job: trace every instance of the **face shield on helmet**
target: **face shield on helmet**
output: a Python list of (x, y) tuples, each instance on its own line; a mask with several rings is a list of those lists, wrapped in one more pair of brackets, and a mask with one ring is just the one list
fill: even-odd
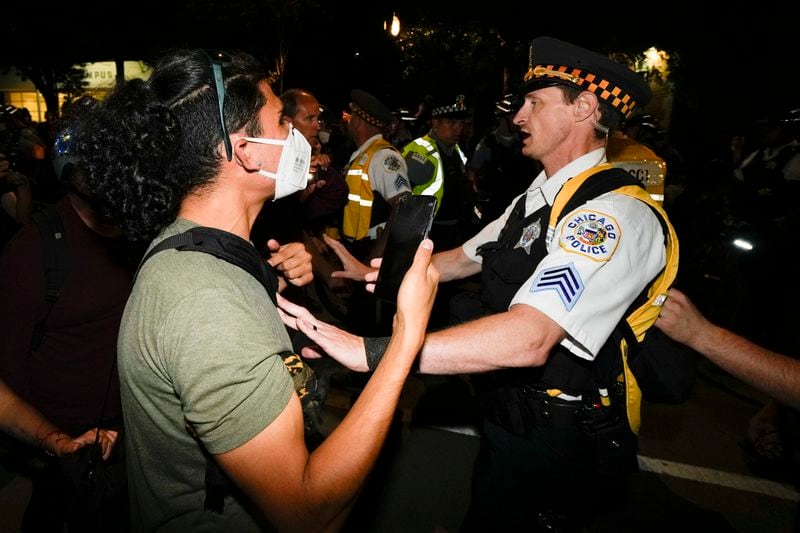
[(495, 116), (500, 116), (509, 115), (513, 117), (521, 107), (525, 99), (519, 95), (512, 93), (510, 93), (505, 95), (499, 100), (495, 102), (495, 108), (494, 112)]
[(52, 151), (52, 163), (55, 174), (58, 180), (67, 185), (71, 184), (73, 173), (77, 170), (78, 164), (76, 140), (77, 126), (76, 118), (90, 111), (98, 102), (93, 96), (81, 96), (71, 104), (69, 108), (64, 107), (65, 117), (71, 116), (69, 124), (58, 131), (55, 138)]

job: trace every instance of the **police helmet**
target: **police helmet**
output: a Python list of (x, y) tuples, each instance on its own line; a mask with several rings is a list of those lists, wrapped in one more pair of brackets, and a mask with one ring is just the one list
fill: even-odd
[(75, 155), (75, 138), (73, 128), (67, 127), (58, 132), (55, 138), (52, 152), (53, 156), (52, 164), (56, 176), (60, 182), (67, 181), (73, 172), (78, 161)]
[(63, 109), (63, 118), (65, 126), (60, 129), (56, 135), (52, 151), (52, 162), (55, 173), (59, 181), (69, 185), (78, 166), (79, 161), (76, 154), (76, 140), (78, 120), (82, 113), (87, 112), (99, 102), (92, 96), (85, 95), (80, 97)]

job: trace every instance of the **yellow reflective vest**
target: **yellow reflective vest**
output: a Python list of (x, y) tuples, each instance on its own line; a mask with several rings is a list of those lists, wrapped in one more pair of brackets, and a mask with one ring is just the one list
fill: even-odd
[[(647, 300), (627, 315), (625, 319), (639, 342), (643, 341), (648, 330), (652, 327), (658, 317), (669, 290), (677, 275), (679, 264), (679, 243), (677, 234), (661, 204), (661, 200), (656, 198), (653, 194), (635, 185), (616, 188), (613, 192), (636, 198), (651, 207), (662, 221), (662, 227), (665, 231), (666, 262), (664, 267), (656, 278), (651, 282), (647, 292)], [(638, 434), (641, 423), (641, 412), (642, 392), (628, 362), (628, 345), (626, 339), (621, 339), (619, 348), (623, 364), (622, 372), (616, 379), (625, 386), (626, 413), (629, 425), (634, 434)], [(567, 181), (563, 186), (554, 200), (550, 215), (546, 239), (548, 244), (554, 236), (560, 215), (571, 197), (586, 180), (595, 173), (614, 167), (620, 167), (637, 177), (634, 173), (612, 161), (593, 167)]]
[(344, 209), (342, 230), (345, 237), (356, 240), (364, 239), (367, 235), (370, 227), (374, 194), (369, 175), (369, 170), (372, 159), (377, 152), (387, 148), (397, 151), (395, 147), (383, 138), (377, 138), (359, 155), (353, 160), (347, 170), (346, 181), (349, 190), (348, 195), (348, 202)]
[[(423, 155), (434, 167), (434, 172), (431, 178), (428, 182), (413, 187), (413, 194), (418, 195), (432, 195), (436, 197), (436, 211), (438, 212), (442, 199), (444, 191), (444, 171), (441, 158), (435, 141), (429, 134), (412, 141), (405, 146), (403, 152), (404, 157), (411, 152), (413, 152)], [(458, 145), (455, 145), (455, 149), (464, 164), (467, 164), (467, 158)]]
[(607, 159), (609, 163), (628, 172), (642, 183), (651, 197), (663, 206), (665, 189), (666, 162), (648, 147), (624, 135), (616, 135), (609, 138), (607, 149)]

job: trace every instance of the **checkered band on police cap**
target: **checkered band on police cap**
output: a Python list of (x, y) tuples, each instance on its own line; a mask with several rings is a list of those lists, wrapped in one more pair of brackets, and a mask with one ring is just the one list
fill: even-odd
[(391, 125), (394, 119), (392, 112), (388, 107), (375, 97), (365, 91), (358, 89), (354, 89), (351, 93), (351, 97), (350, 108), (353, 113), (368, 123), (380, 129), (384, 129)]
[(528, 92), (544, 87), (560, 84), (573, 86), (594, 93), (624, 117), (629, 118), (637, 107), (643, 106), (650, 100), (651, 90), (642, 76), (627, 67), (601, 54), (549, 37), (538, 37), (531, 42), (529, 53), (529, 67), (524, 77), (524, 90)]
[(465, 102), (465, 96), (462, 93), (453, 99), (437, 102), (431, 110), (431, 117), (443, 117), (466, 118), (468, 114), (467, 108)]

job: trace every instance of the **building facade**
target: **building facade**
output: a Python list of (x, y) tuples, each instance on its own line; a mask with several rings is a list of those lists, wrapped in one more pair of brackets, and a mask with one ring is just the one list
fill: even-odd
[[(3, 104), (27, 108), (30, 112), (33, 120), (39, 122), (44, 121), (44, 115), (47, 110), (44, 99), (30, 80), (26, 80), (17, 75), (13, 68), (7, 73), (0, 72), (0, 100)], [(84, 79), (88, 82), (85, 93), (101, 99), (113, 86), (117, 76), (116, 62), (111, 61), (88, 63), (81, 65), (86, 74)], [(124, 79), (143, 78), (149, 76), (150, 68), (143, 61), (124, 61)], [(59, 94), (59, 106), (63, 104), (66, 94)]]

